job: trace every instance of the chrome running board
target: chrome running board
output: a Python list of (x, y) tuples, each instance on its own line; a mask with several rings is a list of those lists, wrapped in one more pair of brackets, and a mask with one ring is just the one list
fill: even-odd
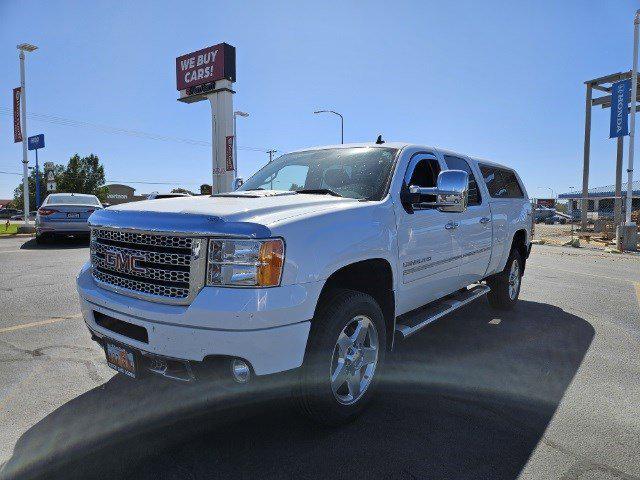
[(441, 317), (458, 309), (478, 298), (488, 293), (490, 289), (487, 285), (481, 284), (474, 284), (464, 291), (455, 293), (406, 314), (399, 316), (396, 321), (395, 331), (400, 333), (405, 339)]

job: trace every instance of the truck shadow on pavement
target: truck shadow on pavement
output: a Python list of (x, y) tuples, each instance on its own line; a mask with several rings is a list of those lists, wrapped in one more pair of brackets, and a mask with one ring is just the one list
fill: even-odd
[(209, 478), (355, 478), (514, 479), (520, 473), (539, 441), (585, 356), (595, 332), (587, 321), (548, 304), (520, 301), (515, 310), (497, 315), (482, 300), (442, 319), (406, 341), (398, 342), (395, 354), (389, 355), (375, 403), (359, 418), (349, 425), (333, 429), (316, 427), (294, 413), (286, 396), (289, 378), (285, 376), (263, 380), (260, 398), (253, 392), (209, 388), (206, 384), (182, 385), (155, 378), (133, 381), (120, 375), (61, 406), (22, 435), (1, 474), (7, 478), (128, 478), (132, 479)]
[(70, 237), (62, 237), (50, 240), (45, 243), (39, 244), (36, 242), (35, 237), (23, 243), (19, 248), (23, 250), (51, 250), (68, 249), (87, 248), (89, 245), (89, 236), (72, 236)]

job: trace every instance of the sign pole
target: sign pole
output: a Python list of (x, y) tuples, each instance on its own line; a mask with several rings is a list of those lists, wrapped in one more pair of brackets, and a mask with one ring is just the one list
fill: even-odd
[(38, 153), (38, 149), (35, 149), (35, 154), (36, 158), (35, 165), (35, 182), (36, 190), (35, 195), (36, 193), (36, 203), (35, 207), (36, 211), (39, 207), (40, 205), (40, 185), (39, 172)]
[(29, 195), (28, 172), (28, 156), (27, 133), (26, 102), (25, 69), (25, 57), (24, 50), (21, 49), (19, 54), (20, 62), (21, 95), (22, 135), (23, 159), (23, 197), (24, 223), (25, 229), (29, 224)]
[(213, 175), (212, 190), (212, 194), (233, 191), (234, 171), (233, 159), (231, 151), (231, 162), (229, 166), (227, 159), (228, 155), (227, 148), (228, 137), (232, 137), (232, 141), (236, 139), (233, 138), (233, 92), (231, 89), (231, 82), (227, 80), (221, 80), (216, 83), (216, 91), (206, 96), (211, 104), (212, 120), (212, 169)]
[(634, 226), (631, 221), (632, 201), (632, 192), (634, 152), (635, 119), (636, 115), (636, 102), (638, 83), (637, 84), (638, 62), (638, 43), (640, 19), (640, 9), (635, 13), (634, 22), (634, 37), (633, 58), (632, 77), (631, 100), (631, 116), (629, 137), (628, 170), (627, 168), (628, 177), (626, 203), (626, 211), (625, 222), (626, 226)]

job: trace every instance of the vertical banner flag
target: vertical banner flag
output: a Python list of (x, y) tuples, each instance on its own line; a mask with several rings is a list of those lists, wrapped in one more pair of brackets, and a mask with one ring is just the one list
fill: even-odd
[(625, 136), (629, 134), (628, 123), (628, 105), (630, 101), (630, 93), (631, 79), (626, 79), (612, 84), (611, 103), (610, 132), (610, 138), (613, 138)]
[(21, 87), (13, 88), (13, 112), (14, 134), (14, 143), (21, 142), (23, 140), (21, 128), (20, 106), (21, 98)]
[(232, 136), (226, 136), (226, 170), (229, 171), (233, 171), (234, 169), (233, 154), (233, 145), (234, 137)]

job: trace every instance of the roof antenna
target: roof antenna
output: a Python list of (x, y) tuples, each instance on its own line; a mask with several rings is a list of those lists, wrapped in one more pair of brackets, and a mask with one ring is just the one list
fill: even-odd
[(375, 143), (378, 144), (383, 144), (386, 142), (382, 139), (382, 135), (380, 133), (380, 136), (379, 134)]

